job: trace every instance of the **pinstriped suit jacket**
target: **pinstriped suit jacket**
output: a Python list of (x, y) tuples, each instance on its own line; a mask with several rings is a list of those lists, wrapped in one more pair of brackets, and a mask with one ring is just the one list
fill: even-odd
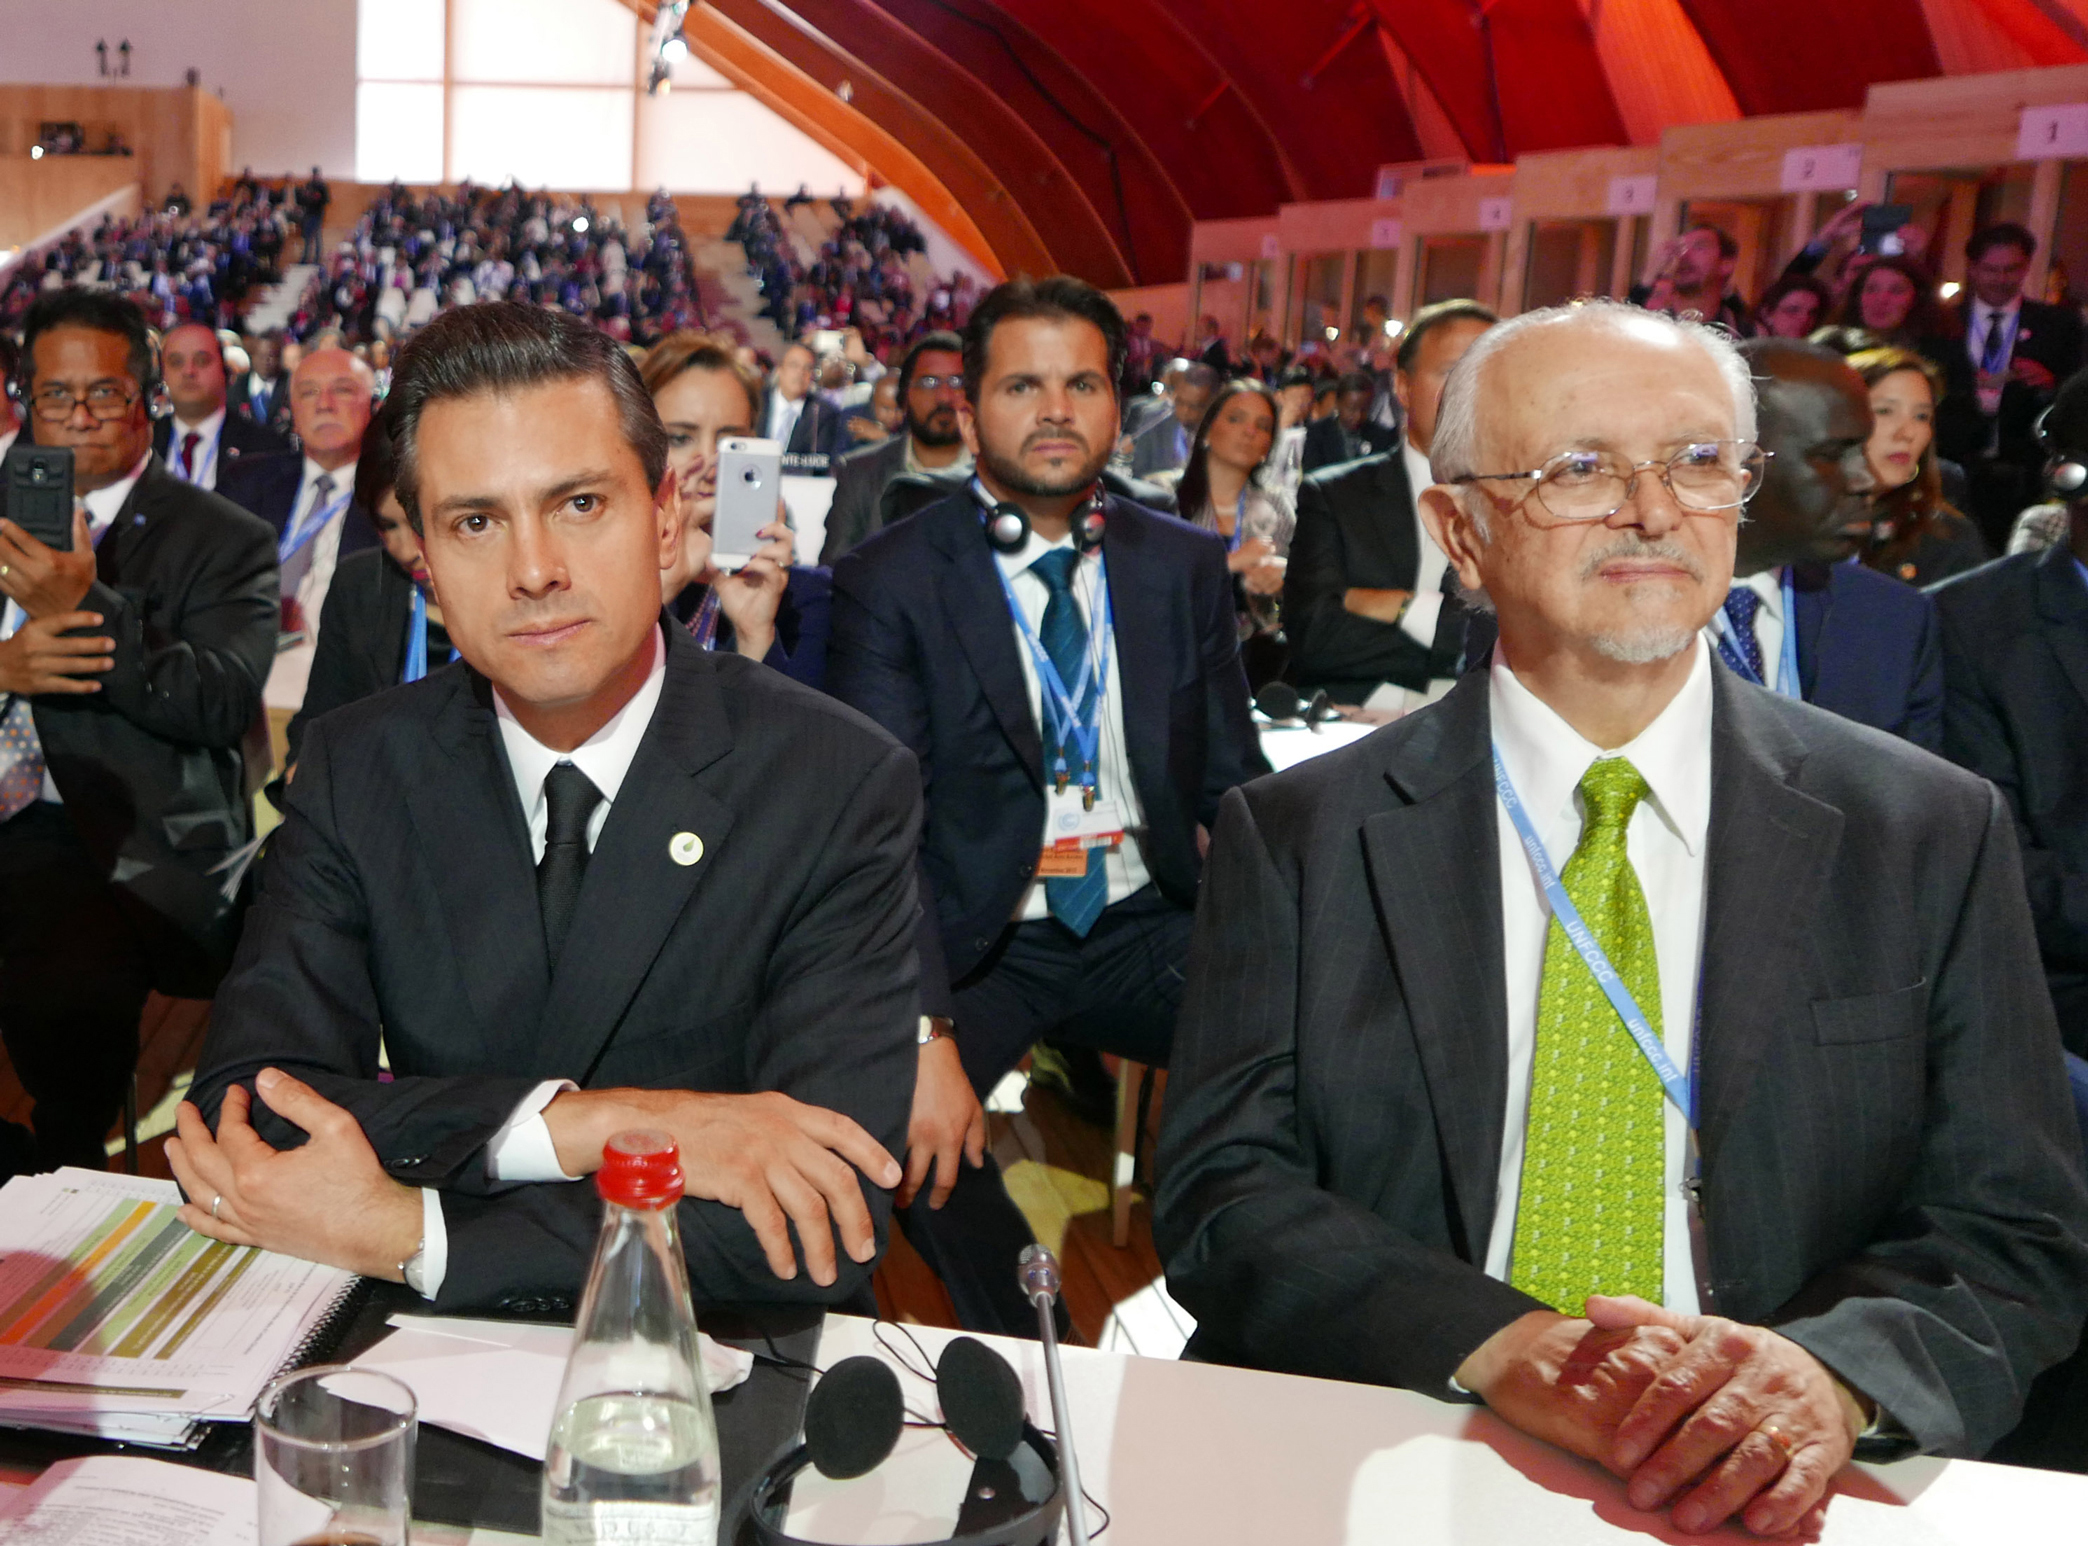
[[(2032, 1377), (2072, 1351), (2088, 1309), (2088, 1191), (2008, 814), (1992, 787), (1903, 742), (1716, 672), (1703, 997), (1703, 1150), (1711, 1276), (1722, 1314), (1781, 1329), (1900, 1420), (1925, 1450), (1977, 1456), (2013, 1426)], [(1487, 678), (1473, 674), (1442, 702), (1351, 747), (1227, 794), (1209, 861), (1172, 1066), (1154, 1226), (1172, 1292), (1199, 1320), (1196, 1355), (1313, 1375), (1396, 1384), (1442, 1396), (1466, 1353), (1539, 1302), (1481, 1271), (1494, 1211), (1506, 1094), (1506, 1008)]]

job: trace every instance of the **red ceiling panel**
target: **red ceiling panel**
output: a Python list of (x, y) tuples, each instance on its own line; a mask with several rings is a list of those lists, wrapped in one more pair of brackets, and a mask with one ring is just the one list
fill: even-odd
[(1943, 72), (1920, 6), (1911, 0), (1680, 0), (1732, 89), (1742, 113), (1749, 115), (1860, 107), (1871, 83), (1932, 77)]

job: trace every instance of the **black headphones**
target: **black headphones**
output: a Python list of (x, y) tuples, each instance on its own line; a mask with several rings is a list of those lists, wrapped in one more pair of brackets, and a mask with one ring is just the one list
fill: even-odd
[[(149, 420), (156, 421), (166, 418), (175, 411), (164, 382), (159, 334), (148, 326), (145, 331), (147, 362), (146, 377), (140, 384), (141, 395), (145, 402)], [(24, 348), (17, 351), (15, 371), (5, 380), (5, 395), (17, 405), (25, 422), (31, 415), (31, 387), (33, 367), (29, 349)]]
[(2044, 472), (2045, 487), (2052, 498), (2069, 503), (2079, 500), (2088, 490), (2088, 455), (2056, 444), (2048, 424), (2055, 404), (2041, 412), (2035, 424), (2035, 433), (2038, 443), (2048, 454)]
[[(982, 521), (988, 542), (996, 551), (1010, 555), (1019, 553), (1027, 546), (1032, 530), (1028, 514), (1012, 502), (992, 503), (979, 480), (973, 479), (972, 490), (982, 509)], [(1075, 548), (1082, 553), (1094, 551), (1102, 545), (1106, 529), (1106, 488), (1098, 478), (1085, 507), (1072, 519), (1071, 532)]]
[[(960, 1336), (945, 1347), (933, 1373), (943, 1412), (942, 1426), (976, 1461), (952, 1537), (936, 1546), (1046, 1546), (1057, 1537), (1063, 1504), (1057, 1446), (1026, 1419), (1021, 1381), (1005, 1359), (976, 1339)], [(855, 1356), (834, 1365), (814, 1384), (805, 1407), (804, 1440), (781, 1453), (745, 1491), (720, 1539), (730, 1546), (810, 1546), (785, 1532), (789, 1490), (808, 1465), (834, 1480), (865, 1476), (890, 1456), (908, 1419), (899, 1382), (890, 1365), (873, 1356)]]

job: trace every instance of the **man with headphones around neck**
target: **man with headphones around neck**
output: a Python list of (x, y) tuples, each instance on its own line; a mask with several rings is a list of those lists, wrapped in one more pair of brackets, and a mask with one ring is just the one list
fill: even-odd
[(1004, 283), (981, 300), (965, 328), (963, 432), (978, 471), (966, 488), (873, 535), (837, 563), (829, 690), (894, 733), (920, 760), (927, 797), (921, 856), (923, 1033), (900, 1218), (970, 1328), (1034, 1336), (1035, 1315), (1016, 1288), (1016, 1257), (1030, 1235), (986, 1154), (982, 1099), (1042, 1034), (1164, 1065), (1170, 1047), (1206, 831), (1225, 790), (1266, 770), (1252, 727), (1222, 542), (1183, 523), (1103, 492), (1098, 483), (1115, 441), (1125, 326), (1110, 300), (1078, 279)]
[(34, 1146), (15, 1128), (0, 1134), (0, 1168), (98, 1167), (135, 1061), (137, 1023), (149, 990), (207, 996), (228, 958), (235, 915), (215, 868), (250, 838), (240, 743), (257, 712), (275, 641), (276, 556), (267, 526), (219, 496), (176, 479), (150, 448), (154, 421), (166, 408), (146, 319), (128, 299), (64, 288), (41, 296), (25, 318), (23, 364), (15, 384), (27, 438), (74, 452), (75, 514), (70, 551), (59, 551), (0, 519), (0, 694), (0, 1037), (34, 1105)]

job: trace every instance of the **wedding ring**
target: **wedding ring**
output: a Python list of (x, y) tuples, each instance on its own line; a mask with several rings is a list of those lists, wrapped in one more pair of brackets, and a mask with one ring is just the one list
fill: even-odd
[(4, 563), (0, 563), (0, 580), (4, 580), (11, 571), (11, 565)]
[(210, 1212), (213, 1222), (217, 1221), (219, 1208), (222, 1200), (221, 1194), (214, 1194), (212, 1206)]
[(1794, 1447), (1792, 1439), (1775, 1423), (1763, 1423), (1759, 1430), (1769, 1437), (1787, 1458), (1792, 1452)]

